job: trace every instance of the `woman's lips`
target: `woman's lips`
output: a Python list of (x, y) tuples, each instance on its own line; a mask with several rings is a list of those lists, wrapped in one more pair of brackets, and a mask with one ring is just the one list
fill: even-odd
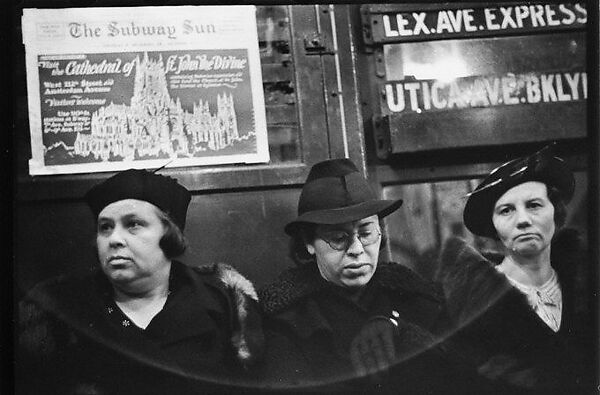
[(526, 234), (521, 234), (516, 236), (514, 239), (515, 240), (533, 238), (540, 238), (540, 235), (536, 233), (524, 233)]
[(367, 263), (352, 263), (354, 264), (349, 264), (344, 266), (344, 269), (354, 270), (363, 268), (363, 267), (371, 265)]
[(126, 264), (132, 261), (132, 259), (127, 257), (121, 256), (113, 256), (108, 259), (108, 263), (113, 266), (116, 266)]

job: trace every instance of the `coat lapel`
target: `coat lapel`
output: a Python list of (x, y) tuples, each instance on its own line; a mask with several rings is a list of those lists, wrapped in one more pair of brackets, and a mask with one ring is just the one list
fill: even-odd
[(150, 336), (160, 339), (160, 344), (165, 345), (178, 342), (191, 337), (214, 337), (215, 332), (219, 330), (215, 322), (227, 322), (226, 309), (223, 302), (218, 300), (218, 296), (209, 290), (208, 285), (191, 274), (191, 269), (181, 264), (173, 262), (173, 274), (171, 282), (172, 294), (162, 311), (155, 316), (146, 330)]

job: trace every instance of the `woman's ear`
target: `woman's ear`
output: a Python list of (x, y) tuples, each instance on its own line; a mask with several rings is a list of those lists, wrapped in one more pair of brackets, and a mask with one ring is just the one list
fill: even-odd
[(313, 244), (305, 242), (306, 249), (310, 255), (315, 255), (315, 249)]

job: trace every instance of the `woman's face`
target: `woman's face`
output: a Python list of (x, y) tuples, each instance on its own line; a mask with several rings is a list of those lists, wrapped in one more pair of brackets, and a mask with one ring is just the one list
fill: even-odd
[(109, 204), (98, 215), (96, 239), (100, 264), (104, 273), (112, 283), (120, 284), (135, 289), (147, 289), (156, 283), (157, 279), (167, 277), (170, 269), (170, 261), (165, 256), (159, 245), (160, 240), (165, 232), (164, 226), (157, 214), (158, 208), (149, 202), (133, 199), (126, 199)]
[(374, 215), (357, 221), (333, 225), (318, 225), (315, 232), (315, 240), (306, 244), (307, 249), (310, 254), (315, 255), (318, 268), (322, 277), (328, 281), (341, 287), (358, 289), (366, 285), (372, 277), (376, 269), (381, 241), (381, 233), (378, 216)]
[(526, 257), (530, 257), (538, 255), (548, 247), (555, 232), (554, 213), (554, 207), (548, 198), (546, 185), (540, 182), (530, 181), (518, 185), (505, 192), (497, 201), (494, 208), (492, 221), (500, 239), (507, 249), (516, 254)]

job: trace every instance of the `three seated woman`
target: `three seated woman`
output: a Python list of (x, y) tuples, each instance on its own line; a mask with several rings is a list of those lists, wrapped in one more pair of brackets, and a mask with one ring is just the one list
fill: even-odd
[(540, 391), (544, 393), (583, 393), (593, 387), (591, 324), (577, 312), (573, 276), (576, 254), (573, 243), (558, 245), (556, 235), (565, 222), (566, 206), (575, 188), (574, 177), (564, 162), (547, 149), (510, 162), (490, 173), (468, 198), (464, 213), (465, 226), (474, 234), (499, 240), (506, 248), (501, 262), (492, 262), (461, 240), (450, 239), (442, 252), (437, 284), (426, 281), (401, 264), (380, 262), (380, 250), (387, 244), (383, 218), (400, 208), (403, 200), (380, 200), (352, 162), (346, 158), (329, 160), (313, 165), (300, 195), (297, 218), (287, 224), (284, 231), (290, 236), (290, 256), (297, 267), (283, 271), (276, 281), (256, 292), (249, 280), (227, 265), (189, 267), (176, 260), (186, 249), (183, 233), (191, 193), (174, 179), (142, 170), (126, 170), (93, 187), (85, 197), (96, 219), (97, 271), (84, 277), (64, 276), (46, 281), (33, 289), (19, 305), (19, 344), (16, 375), (24, 393), (186, 393), (258, 390), (374, 391), (420, 393)]

